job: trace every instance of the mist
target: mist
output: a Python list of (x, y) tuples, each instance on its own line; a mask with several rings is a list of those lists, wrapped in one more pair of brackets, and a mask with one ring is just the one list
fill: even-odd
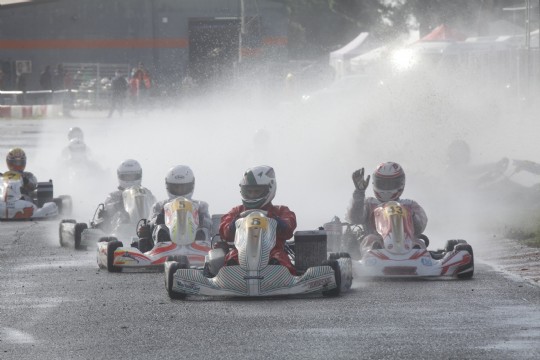
[[(53, 119), (42, 122), (38, 147), (30, 151), (27, 168), (35, 173), (40, 181), (52, 178), (55, 184), (55, 195), (70, 194), (74, 201), (74, 217), (79, 221), (89, 221), (98, 203), (117, 187), (116, 168), (124, 159), (137, 159), (143, 167), (143, 184), (160, 200), (166, 197), (164, 178), (168, 169), (179, 164), (190, 165), (197, 179), (193, 199), (208, 201), (211, 214), (225, 213), (241, 202), (238, 184), (245, 170), (251, 166), (266, 164), (275, 167), (278, 186), (274, 204), (287, 206), (297, 214), (298, 230), (316, 229), (336, 215), (343, 219), (354, 189), (351, 172), (363, 166), (370, 175), (378, 164), (385, 161), (395, 161), (403, 166), (408, 178), (402, 198), (415, 199), (425, 208), (429, 219), (426, 233), (437, 245), (449, 238), (471, 238), (473, 233), (486, 230), (485, 224), (504, 219), (511, 204), (489, 204), (490, 212), (478, 211), (479, 197), (452, 190), (445, 181), (446, 149), (454, 139), (463, 139), (471, 146), (472, 163), (497, 161), (503, 157), (538, 161), (538, 105), (527, 101), (496, 79), (488, 83), (473, 83), (469, 78), (452, 73), (415, 73), (391, 76), (377, 73), (366, 77), (366, 81), (346, 92), (313, 92), (312, 101), (301, 101), (301, 94), (269, 93), (254, 86), (220, 92), (188, 102), (174, 101), (135, 112), (127, 109), (123, 117), (105, 118), (107, 112), (77, 113), (73, 119)], [(103, 171), (86, 175), (74, 182), (65, 181), (59, 155), (67, 143), (67, 130), (72, 126), (82, 127), (92, 158)], [(538, 182), (535, 176), (512, 178), (527, 185)], [(366, 193), (368, 197), (373, 195), (371, 184)], [(500, 206), (502, 213), (493, 211)]]

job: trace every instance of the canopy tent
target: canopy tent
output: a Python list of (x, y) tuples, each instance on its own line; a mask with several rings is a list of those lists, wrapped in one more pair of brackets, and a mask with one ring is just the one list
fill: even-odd
[(435, 28), (428, 34), (418, 40), (421, 41), (462, 41), (466, 39), (466, 35), (463, 34), (455, 30), (450, 28), (446, 24), (441, 24)]
[(340, 77), (346, 74), (348, 70), (349, 65), (348, 63), (350, 59), (368, 51), (369, 49), (367, 42), (368, 37), (369, 33), (365, 32), (361, 32), (357, 37), (347, 44), (341, 48), (337, 50), (330, 53), (330, 57), (329, 62), (330, 66), (334, 68), (338, 77)]
[(350, 60), (350, 68), (353, 72), (366, 73), (369, 67), (377, 63), (382, 59), (387, 57), (390, 51), (390, 46), (385, 45), (371, 50), (365, 53), (355, 57)]

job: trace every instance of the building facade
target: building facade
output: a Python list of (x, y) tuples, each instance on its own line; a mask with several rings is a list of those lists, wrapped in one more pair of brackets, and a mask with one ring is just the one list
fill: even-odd
[(27, 72), (31, 89), (39, 85), (39, 75), (48, 64), (53, 68), (58, 64), (121, 64), (131, 69), (142, 62), (152, 75), (154, 83), (173, 88), (187, 76), (199, 83), (210, 82), (235, 76), (245, 68), (283, 61), (287, 60), (287, 35), (288, 17), (286, 8), (280, 2), (251, 0), (40, 0), (0, 6), (0, 58), (4, 75), (4, 90), (15, 85), (15, 79), (21, 71)]

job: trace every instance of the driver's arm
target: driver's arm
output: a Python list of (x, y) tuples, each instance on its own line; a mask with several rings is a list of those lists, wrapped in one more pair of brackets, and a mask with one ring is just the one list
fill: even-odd
[(219, 230), (220, 238), (228, 242), (233, 242), (235, 237), (236, 227), (234, 223), (240, 215), (241, 211), (241, 205), (234, 208), (221, 218)]

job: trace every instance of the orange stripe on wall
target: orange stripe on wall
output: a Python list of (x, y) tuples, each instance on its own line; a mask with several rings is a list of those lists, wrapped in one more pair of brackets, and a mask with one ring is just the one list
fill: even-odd
[[(124, 48), (187, 48), (189, 45), (189, 40), (185, 38), (164, 38), (160, 39), (70, 39), (59, 39), (27, 40), (0, 40), (0, 49), (77, 49)], [(288, 42), (287, 37), (268, 37), (263, 39), (264, 46), (286, 46)]]
[(288, 38), (286, 37), (268, 37), (263, 39), (263, 44), (269, 46), (286, 46), (288, 43)]
[(83, 39), (56, 39), (52, 40), (48, 39), (42, 40), (0, 40), (0, 49), (76, 49), (109, 48), (188, 48), (188, 39), (182, 38), (172, 38), (170, 39), (93, 39), (89, 40)]

